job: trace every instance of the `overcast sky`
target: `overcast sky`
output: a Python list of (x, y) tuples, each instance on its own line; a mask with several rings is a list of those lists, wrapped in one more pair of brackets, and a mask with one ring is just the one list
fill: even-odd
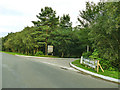
[(73, 21), (73, 26), (76, 26), (78, 24), (77, 21), (77, 17), (79, 14), (79, 10), (84, 10), (85, 8), (85, 2), (88, 1), (92, 1), (96, 3), (100, 0), (0, 0), (0, 37), (3, 36), (7, 35), (7, 33), (12, 32), (17, 32), (23, 30), (24, 27), (28, 26), (32, 26), (33, 24), (30, 22), (33, 21), (37, 20), (36, 15), (38, 15), (38, 13), (40, 13), (41, 8), (44, 8), (45, 6), (52, 7), (52, 9), (56, 11), (57, 15), (58, 16), (62, 16), (64, 14), (69, 14), (71, 18), (72, 23)]

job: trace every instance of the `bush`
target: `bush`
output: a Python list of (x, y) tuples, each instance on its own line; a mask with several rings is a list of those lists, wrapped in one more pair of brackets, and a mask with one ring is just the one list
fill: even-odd
[(105, 70), (114, 71), (118, 71), (118, 68), (114, 67), (109, 61), (110, 60), (102, 59), (100, 60), (100, 64), (101, 64), (103, 69)]
[(91, 52), (85, 52), (83, 54), (82, 52), (82, 56), (85, 58), (88, 58), (91, 54)]
[(38, 51), (40, 52), (36, 52), (35, 56), (44, 55), (42, 51)]
[(91, 53), (93, 54), (89, 56), (89, 58), (94, 59), (99, 59), (99, 51), (95, 49), (93, 53)]

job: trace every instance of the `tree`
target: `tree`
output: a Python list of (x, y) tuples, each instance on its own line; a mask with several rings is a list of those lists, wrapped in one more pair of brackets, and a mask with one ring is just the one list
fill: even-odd
[(7, 36), (3, 38), (4, 44), (3, 42), (4, 48), (6, 51), (15, 51), (14, 48), (13, 43), (14, 45), (13, 40), (13, 38), (15, 34), (13, 33), (8, 33), (8, 35)]
[(59, 56), (64, 57), (64, 55), (69, 53), (69, 47), (71, 43), (70, 39), (71, 41), (71, 38), (72, 32), (68, 30), (64, 29), (60, 30), (62, 31), (58, 30), (57, 30), (51, 33), (52, 37), (51, 36), (52, 44), (53, 46), (54, 44), (55, 49), (59, 54)]
[(99, 14), (103, 12), (102, 8), (103, 8), (105, 3), (104, 2), (100, 2), (97, 4), (96, 4), (92, 2), (86, 2), (86, 10), (79, 11), (80, 13), (78, 18), (77, 18), (80, 24), (80, 27), (83, 28), (90, 26), (90, 25), (93, 21), (97, 19), (98, 15)]
[(70, 17), (68, 13), (67, 15), (63, 15), (60, 19), (60, 23), (59, 24), (60, 28), (67, 29), (71, 30), (70, 29), (72, 30), (72, 22), (70, 21)]
[(47, 49), (48, 39), (50, 34), (57, 26), (59, 22), (59, 17), (56, 17), (56, 12), (51, 9), (53, 8), (49, 7), (45, 7), (44, 10), (42, 7), (41, 12), (41, 14), (40, 12), (38, 16), (37, 14), (37, 18), (40, 20), (36, 21), (32, 21), (35, 26), (40, 27), (41, 27), (42, 31), (46, 34), (45, 39), (46, 37), (45, 42), (45, 55), (47, 55)]
[(120, 13), (119, 15), (120, 9), (119, 11), (120, 6), (120, 2), (109, 2), (111, 3), (106, 3), (103, 9), (103, 12), (98, 14), (98, 16), (96, 20), (92, 22), (90, 31), (89, 35), (90, 37), (91, 42), (92, 40), (93, 46), (93, 47), (98, 49), (101, 55), (99, 56), (109, 61), (109, 65), (113, 65), (111, 66), (115, 68), (120, 68), (119, 56), (120, 44)]
[[(94, 21), (98, 18), (99, 14), (100, 14), (104, 11), (103, 8), (105, 3), (101, 2), (100, 2), (97, 4), (96, 4), (92, 2), (86, 2), (86, 10), (84, 10), (80, 11), (79, 17), (77, 18), (80, 24), (79, 26), (80, 30), (84, 30), (86, 30), (84, 32), (82, 31), (83, 33), (84, 34), (86, 35), (84, 36), (83, 34), (83, 37), (86, 37), (85, 40), (86, 41), (88, 42), (85, 42), (89, 44), (86, 45), (87, 52), (90, 50), (88, 49), (92, 49), (91, 45), (92, 47), (90, 40), (88, 39), (89, 37), (88, 33), (90, 32), (90, 28), (93, 21)], [(87, 39), (89, 40), (86, 40)]]
[(59, 26), (55, 29), (57, 30), (55, 30), (52, 32), (51, 32), (49, 40), (49, 42), (52, 42), (50, 43), (54, 45), (54, 51), (55, 53), (54, 54), (58, 52), (59, 54), (58, 55), (62, 57), (66, 56), (64, 55), (69, 56), (69, 52), (70, 54), (69, 49), (69, 48), (71, 41), (70, 42), (71, 38), (70, 36), (72, 35), (72, 22), (70, 21), (70, 17), (68, 13), (67, 15), (63, 15), (60, 19)]

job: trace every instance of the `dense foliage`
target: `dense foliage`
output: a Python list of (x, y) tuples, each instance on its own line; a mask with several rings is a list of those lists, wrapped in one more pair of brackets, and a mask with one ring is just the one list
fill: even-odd
[[(67, 57), (79, 57), (82, 55), (89, 58), (97, 59), (101, 60), (100, 62), (103, 66), (104, 69), (114, 70), (118, 70), (119, 67), (120, 69), (120, 56), (119, 58), (120, 52), (119, 54), (120, 46), (120, 2), (111, 2), (107, 3), (103, 2), (98, 2), (100, 3), (96, 4), (92, 2), (86, 2), (86, 10), (80, 11), (80, 13), (78, 17), (79, 25), (73, 28), (72, 25), (69, 14), (65, 15), (61, 16), (63, 17), (56, 16), (56, 12), (50, 7), (46, 7), (41, 9), (41, 12), (37, 16), (38, 20), (36, 21), (32, 21), (33, 25), (33, 26), (29, 27), (29, 26), (25, 27), (21, 32), (11, 33), (10, 33), (6, 36), (2, 38), (2, 51), (18, 52), (23, 54), (32, 55), (40, 55), (44, 54), (47, 55), (47, 45), (52, 45), (54, 46), (54, 50), (53, 54), (54, 56)], [(88, 45), (88, 50), (87, 48)]]

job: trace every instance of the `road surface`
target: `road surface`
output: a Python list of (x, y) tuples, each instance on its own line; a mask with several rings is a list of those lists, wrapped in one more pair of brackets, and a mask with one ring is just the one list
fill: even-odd
[[(118, 88), (118, 84), (117, 84), (99, 79), (92, 77), (89, 75), (82, 74), (79, 72), (75, 70), (70, 68), (68, 62), (72, 61), (72, 59), (68, 59), (66, 58), (62, 59), (58, 58), (55, 59), (51, 58), (52, 59), (46, 58), (40, 58), (24, 57), (16, 56), (3, 53), (2, 54), (2, 88)], [(62, 68), (65, 67), (67, 68)], [(53, 61), (53, 65), (52, 63)], [(61, 67), (62, 66), (64, 67)]]

